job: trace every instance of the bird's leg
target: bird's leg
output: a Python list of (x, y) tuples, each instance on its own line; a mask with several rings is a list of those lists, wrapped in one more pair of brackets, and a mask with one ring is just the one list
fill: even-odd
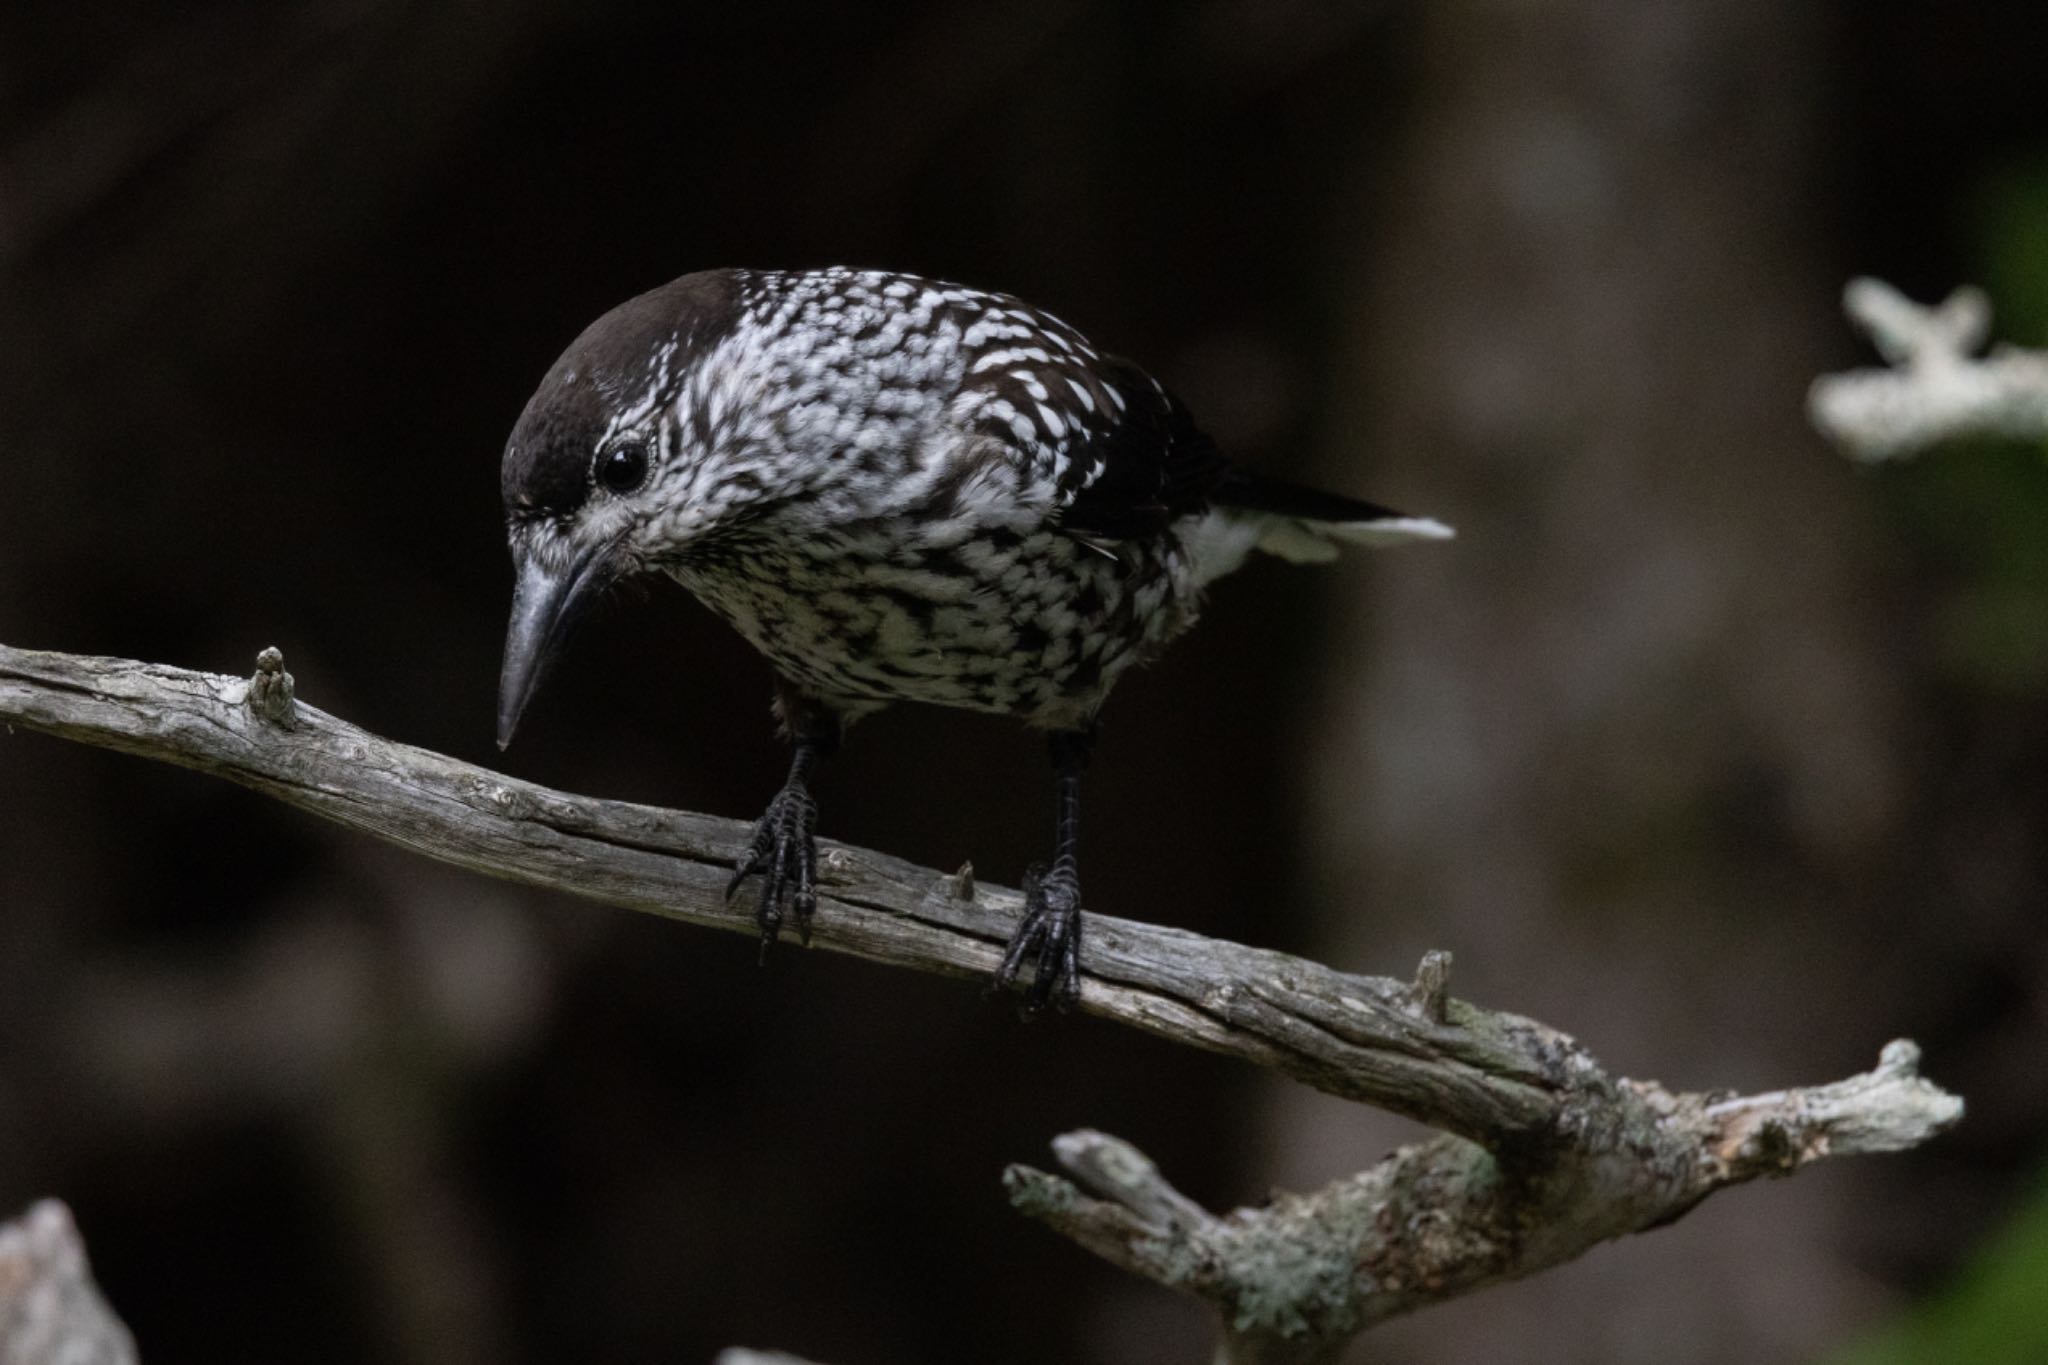
[(996, 972), (995, 985), (1004, 990), (1014, 986), (1025, 963), (1031, 963), (1032, 977), (1025, 993), (1025, 1012), (1034, 1014), (1049, 1005), (1065, 1010), (1078, 1002), (1080, 986), (1079, 950), (1081, 931), (1078, 856), (1081, 777), (1092, 742), (1092, 733), (1084, 730), (1056, 731), (1048, 743), (1055, 772), (1055, 854), (1050, 868), (1035, 863), (1024, 874), (1024, 914)]
[(795, 747), (788, 777), (758, 822), (751, 841), (740, 856), (725, 895), (729, 901), (749, 874), (760, 873), (763, 878), (756, 918), (761, 931), (763, 958), (778, 936), (786, 914), (793, 918), (799, 940), (808, 946), (811, 920), (816, 906), (816, 804), (807, 786), (818, 760), (835, 749), (841, 732), (838, 718), (819, 703), (784, 685), (778, 688), (778, 709)]

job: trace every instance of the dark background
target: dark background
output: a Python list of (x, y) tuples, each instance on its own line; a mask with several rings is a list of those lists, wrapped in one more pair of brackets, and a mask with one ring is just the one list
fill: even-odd
[[(1458, 993), (1571, 1029), (1615, 1068), (1687, 1087), (1763, 1088), (1846, 1076), (1910, 1034), (1971, 1116), (1928, 1150), (1723, 1195), (1674, 1228), (1384, 1329), (1365, 1353), (1383, 1361), (1786, 1361), (1884, 1349), (1955, 1322), (2005, 1346), (2043, 1332), (2038, 1292), (1992, 1310), (1970, 1288), (2048, 1262), (2039, 1204), (2048, 1036), (2048, 469), (2037, 450), (1975, 449), (1859, 473), (1804, 427), (1804, 385), (1862, 358), (1837, 308), (1841, 283), (1867, 270), (1930, 298), (1967, 279), (1992, 288), (2005, 338), (2048, 342), (2048, 10), (2018, 3), (1784, 5), (1777, 0), (828, 6), (222, 0), (191, 6), (16, 0), (0, 23), (0, 641), (240, 672), (277, 643), (308, 701), (385, 734), (575, 790), (752, 817), (781, 778), (762, 663), (673, 588), (628, 597), (586, 630), (505, 757), (490, 744), (508, 570), (497, 512), (497, 452), (532, 384), (581, 326), (628, 295), (706, 265), (884, 264), (1017, 292), (1158, 371), (1244, 461), (1452, 520), (1459, 541), (1307, 571), (1260, 563), (1218, 589), (1203, 628), (1118, 692), (1091, 780), (1090, 905), (1399, 975), (1429, 946), (1455, 951)], [(706, 1361), (724, 1344), (773, 1345), (832, 1362), (1202, 1360), (1202, 1311), (1113, 1271), (1006, 1211), (997, 1174), (1077, 1125), (1134, 1139), (1190, 1194), (1224, 1207), (1358, 1170), (1414, 1130), (1228, 1063), (1079, 1018), (1027, 1026), (968, 986), (787, 949), (757, 970), (751, 942), (462, 876), (196, 776), (24, 733), (0, 738), (0, 1212), (52, 1193), (74, 1204), (103, 1283), (153, 1361)], [(1049, 832), (1043, 755), (1017, 726), (907, 709), (863, 724), (821, 781), (828, 835), (1012, 882)]]

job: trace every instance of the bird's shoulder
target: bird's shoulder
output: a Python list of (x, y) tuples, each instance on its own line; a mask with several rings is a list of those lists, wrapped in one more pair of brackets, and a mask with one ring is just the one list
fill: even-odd
[(1229, 467), (1217, 447), (1196, 425), (1188, 409), (1155, 378), (1127, 359), (1100, 351), (1077, 330), (1054, 315), (1011, 297), (968, 294), (956, 307), (962, 377), (952, 410), (993, 452), (1036, 486), (1047, 490), (1055, 524), (1077, 536), (1115, 540), (1153, 535), (1174, 519), (1202, 507)]
[(1053, 314), (1013, 296), (908, 274), (837, 267), (805, 272), (739, 272), (739, 299), (761, 328), (803, 355), (817, 386), (907, 411), (909, 393), (940, 402), (948, 420), (972, 439), (955, 447), (964, 462), (999, 462), (1011, 475), (1001, 481), (1029, 493), (1054, 525), (1084, 539), (1119, 540), (1147, 536), (1204, 504), (1229, 467), (1181, 402), (1136, 364), (1099, 350), (1077, 329)]

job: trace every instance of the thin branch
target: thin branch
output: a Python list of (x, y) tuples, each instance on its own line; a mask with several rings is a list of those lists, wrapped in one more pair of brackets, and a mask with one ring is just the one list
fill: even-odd
[[(748, 897), (724, 899), (732, 857), (750, 835), (741, 822), (554, 791), (431, 752), (378, 738), (278, 691), (289, 674), (266, 653), (251, 707), (251, 681), (125, 660), (0, 648), (0, 720), (221, 776), (356, 829), (473, 871), (711, 927), (756, 933)], [(1081, 1009), (1177, 1041), (1266, 1065), (1336, 1095), (1373, 1104), (1476, 1139), (1499, 1143), (1553, 1129), (1597, 1068), (1572, 1040), (1532, 1021), (1444, 999), (1435, 965), (1422, 985), (1345, 974), (1300, 958), (1092, 913), (1087, 917)], [(987, 980), (1021, 912), (1019, 893), (861, 849), (821, 842), (821, 893), (812, 946), (926, 971)], [(289, 715), (291, 729), (266, 717)]]
[[(1171, 1188), (1139, 1152), (1100, 1134), (1072, 1134), (1055, 1145), (1063, 1163), (1097, 1193), (1020, 1166), (1005, 1176), (1015, 1204), (1117, 1264), (1218, 1304), (1226, 1327), (1223, 1361), (1243, 1365), (1325, 1361), (1355, 1332), (1394, 1313), (1558, 1263), (1604, 1240), (1672, 1220), (1717, 1188), (1765, 1174), (1785, 1174), (1822, 1155), (1895, 1150), (1923, 1141), (1960, 1119), (1962, 1102), (1917, 1077), (1912, 1044), (1892, 1043), (1877, 1071), (1830, 1086), (1745, 1097), (1677, 1093), (1608, 1075), (1575, 1040), (1540, 1023), (1450, 998), (1448, 954), (1428, 954), (1413, 982), (1349, 975), (1305, 960), (1162, 927), (1088, 915), (1080, 1008), (1156, 1035), (1268, 1066), (1323, 1090), (1412, 1117), (1447, 1133), (1314, 1194), (1214, 1218)], [(750, 834), (738, 821), (568, 795), (368, 734), (297, 700), (280, 656), (265, 650), (250, 681), (122, 660), (0, 649), (0, 719), (209, 772), (419, 852), (479, 872), (704, 925), (754, 933), (748, 907), (725, 902), (729, 859)], [(863, 850), (833, 845), (821, 856), (822, 893), (813, 925), (814, 946), (915, 969), (986, 978), (1022, 906), (1018, 893)]]
[(1815, 426), (1857, 460), (1870, 463), (1909, 457), (1931, 446), (1963, 437), (1991, 436), (2021, 439), (2048, 438), (2048, 353), (2001, 346), (1977, 358), (1989, 334), (1991, 311), (1988, 299), (1977, 288), (1961, 287), (1936, 308), (1918, 305), (1881, 280), (1862, 278), (1851, 281), (1844, 293), (1845, 312), (1868, 334), (1891, 368), (1869, 368), (1818, 378), (1811, 387), (1808, 408)]

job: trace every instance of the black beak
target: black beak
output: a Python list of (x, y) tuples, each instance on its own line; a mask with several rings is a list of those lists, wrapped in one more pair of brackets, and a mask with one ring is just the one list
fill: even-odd
[(620, 576), (624, 567), (614, 544), (605, 544), (582, 554), (560, 572), (551, 572), (530, 555), (515, 554), (517, 577), (500, 679), (497, 742), (501, 749), (508, 745), (523, 712), (564, 640), (589, 606)]

